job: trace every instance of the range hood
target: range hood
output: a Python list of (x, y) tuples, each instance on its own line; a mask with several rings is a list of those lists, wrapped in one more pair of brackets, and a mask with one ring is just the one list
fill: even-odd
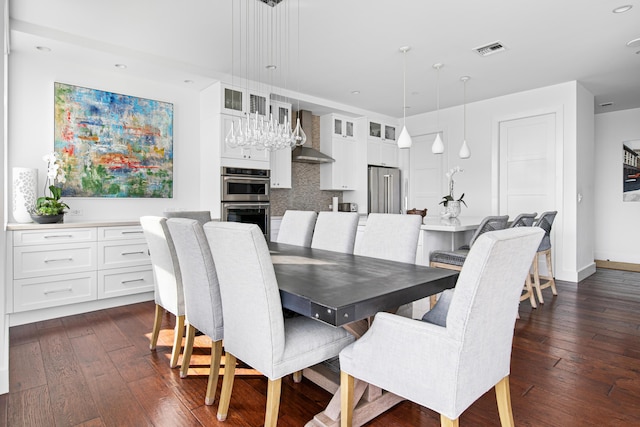
[(312, 123), (312, 113), (309, 111), (301, 110), (297, 113), (300, 120), (301, 126), (307, 137), (307, 141), (304, 146), (296, 147), (292, 152), (292, 162), (309, 163), (317, 164), (334, 162), (335, 160), (329, 156), (311, 147)]

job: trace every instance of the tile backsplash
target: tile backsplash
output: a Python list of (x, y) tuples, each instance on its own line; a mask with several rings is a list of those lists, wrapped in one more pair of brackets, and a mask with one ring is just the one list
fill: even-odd
[[(342, 202), (342, 191), (328, 191), (320, 190), (320, 164), (315, 164), (292, 162), (292, 189), (271, 189), (271, 216), (282, 216), (287, 209), (300, 210), (327, 211), (332, 203), (332, 198), (337, 197)], [(320, 149), (320, 117), (313, 115), (312, 120), (311, 145), (315, 149)]]

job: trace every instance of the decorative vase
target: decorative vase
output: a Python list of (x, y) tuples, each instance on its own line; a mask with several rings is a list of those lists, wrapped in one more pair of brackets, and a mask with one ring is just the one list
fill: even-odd
[(45, 215), (31, 214), (31, 219), (37, 223), (41, 224), (45, 224), (62, 223), (64, 220), (64, 214), (52, 215)]
[(12, 212), (14, 220), (19, 223), (26, 223), (33, 222), (29, 212), (34, 209), (37, 198), (37, 192), (38, 170), (34, 168), (28, 168), (14, 167), (12, 170), (12, 183), (13, 197)]
[(457, 218), (461, 211), (461, 202), (459, 201), (449, 201), (447, 204), (446, 209), (446, 213), (450, 215), (448, 216), (451, 218)]

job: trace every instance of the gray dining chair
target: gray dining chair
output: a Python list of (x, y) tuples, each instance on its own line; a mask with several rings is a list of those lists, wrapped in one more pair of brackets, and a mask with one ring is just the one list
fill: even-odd
[(201, 224), (198, 220), (181, 218), (171, 218), (166, 222), (173, 241), (181, 269), (184, 294), (185, 314), (187, 329), (180, 375), (182, 379), (187, 377), (194, 344), (196, 329), (205, 334), (211, 339), (211, 357), (210, 370), (205, 397), (205, 405), (212, 405), (215, 397), (223, 345), (223, 325), (222, 304), (216, 270), (208, 243)]
[(481, 235), (470, 250), (453, 291), (447, 291), (432, 310), (420, 321), (382, 312), (377, 313), (370, 329), (357, 341), (340, 352), (341, 386), (341, 426), (351, 426), (353, 418), (355, 378), (381, 388), (439, 413), (442, 426), (457, 426), (460, 415), (475, 401), (494, 387), (502, 426), (514, 426), (510, 400), (509, 379), (513, 335), (522, 284), (529, 271), (531, 260), (544, 234), (540, 229), (532, 227), (518, 227)]
[(317, 213), (313, 211), (286, 210), (283, 216), (276, 241), (279, 243), (289, 244), (306, 247), (310, 247), (317, 217)]
[[(557, 291), (553, 272), (550, 235), (553, 223), (558, 211), (546, 211), (541, 214), (539, 218), (533, 226), (542, 228), (545, 232), (543, 239), (535, 255), (533, 263), (533, 287), (535, 288), (538, 300), (541, 304), (545, 304), (541, 290), (550, 287), (554, 296), (557, 295)], [(543, 255), (546, 262), (547, 275), (540, 275), (539, 268), (539, 260)]]
[(353, 253), (359, 218), (358, 212), (319, 212), (313, 234), (311, 246), (313, 248), (345, 253)]
[(150, 350), (155, 350), (162, 321), (162, 317), (165, 310), (176, 316), (173, 344), (169, 367), (173, 368), (177, 366), (181, 348), (184, 331), (184, 316), (185, 312), (184, 299), (181, 271), (175, 250), (175, 247), (166, 224), (168, 218), (157, 216), (141, 216), (140, 221), (148, 247), (154, 276), (154, 288), (155, 314), (150, 346)]
[(277, 424), (282, 377), (336, 356), (342, 348), (354, 341), (354, 337), (341, 328), (336, 328), (305, 316), (284, 318), (277, 281), (266, 240), (259, 227), (253, 224), (226, 222), (210, 222), (203, 227), (209, 243), (218, 275), (223, 308), (225, 351), (226, 356), (224, 376), (218, 411), (218, 420), (225, 420), (229, 409), (234, 376), (236, 358), (261, 372), (268, 378), (267, 402), (264, 426), (271, 427)]
[(457, 249), (452, 251), (444, 250), (433, 251), (430, 255), (430, 266), (455, 270), (460, 271), (465, 261), (470, 249), (478, 238), (484, 233), (503, 229), (507, 227), (508, 215), (502, 216), (488, 216), (483, 219), (472, 236), (468, 245), (464, 245)]
[(417, 247), (422, 219), (421, 215), (407, 215), (393, 214), (371, 213), (367, 219), (365, 229), (354, 250), (353, 254), (407, 263), (415, 263)]
[(197, 220), (200, 224), (204, 225), (207, 222), (211, 221), (211, 215), (210, 211), (198, 211), (186, 210), (184, 211), (164, 211), (163, 214), (166, 218), (184, 218)]

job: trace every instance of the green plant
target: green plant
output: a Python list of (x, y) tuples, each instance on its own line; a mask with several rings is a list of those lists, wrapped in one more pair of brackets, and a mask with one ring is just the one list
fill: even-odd
[(456, 200), (453, 196), (449, 195), (443, 196), (443, 200), (438, 204), (441, 204), (445, 206), (443, 207), (447, 207), (448, 203), (452, 201), (458, 201), (465, 205), (465, 207), (468, 207), (466, 203), (463, 199), (464, 197), (464, 193)]
[(60, 200), (62, 191), (62, 189), (51, 184), (48, 188), (52, 196), (44, 196), (37, 199), (35, 208), (33, 213), (40, 215), (57, 215), (65, 213), (65, 208), (70, 208), (67, 204)]

